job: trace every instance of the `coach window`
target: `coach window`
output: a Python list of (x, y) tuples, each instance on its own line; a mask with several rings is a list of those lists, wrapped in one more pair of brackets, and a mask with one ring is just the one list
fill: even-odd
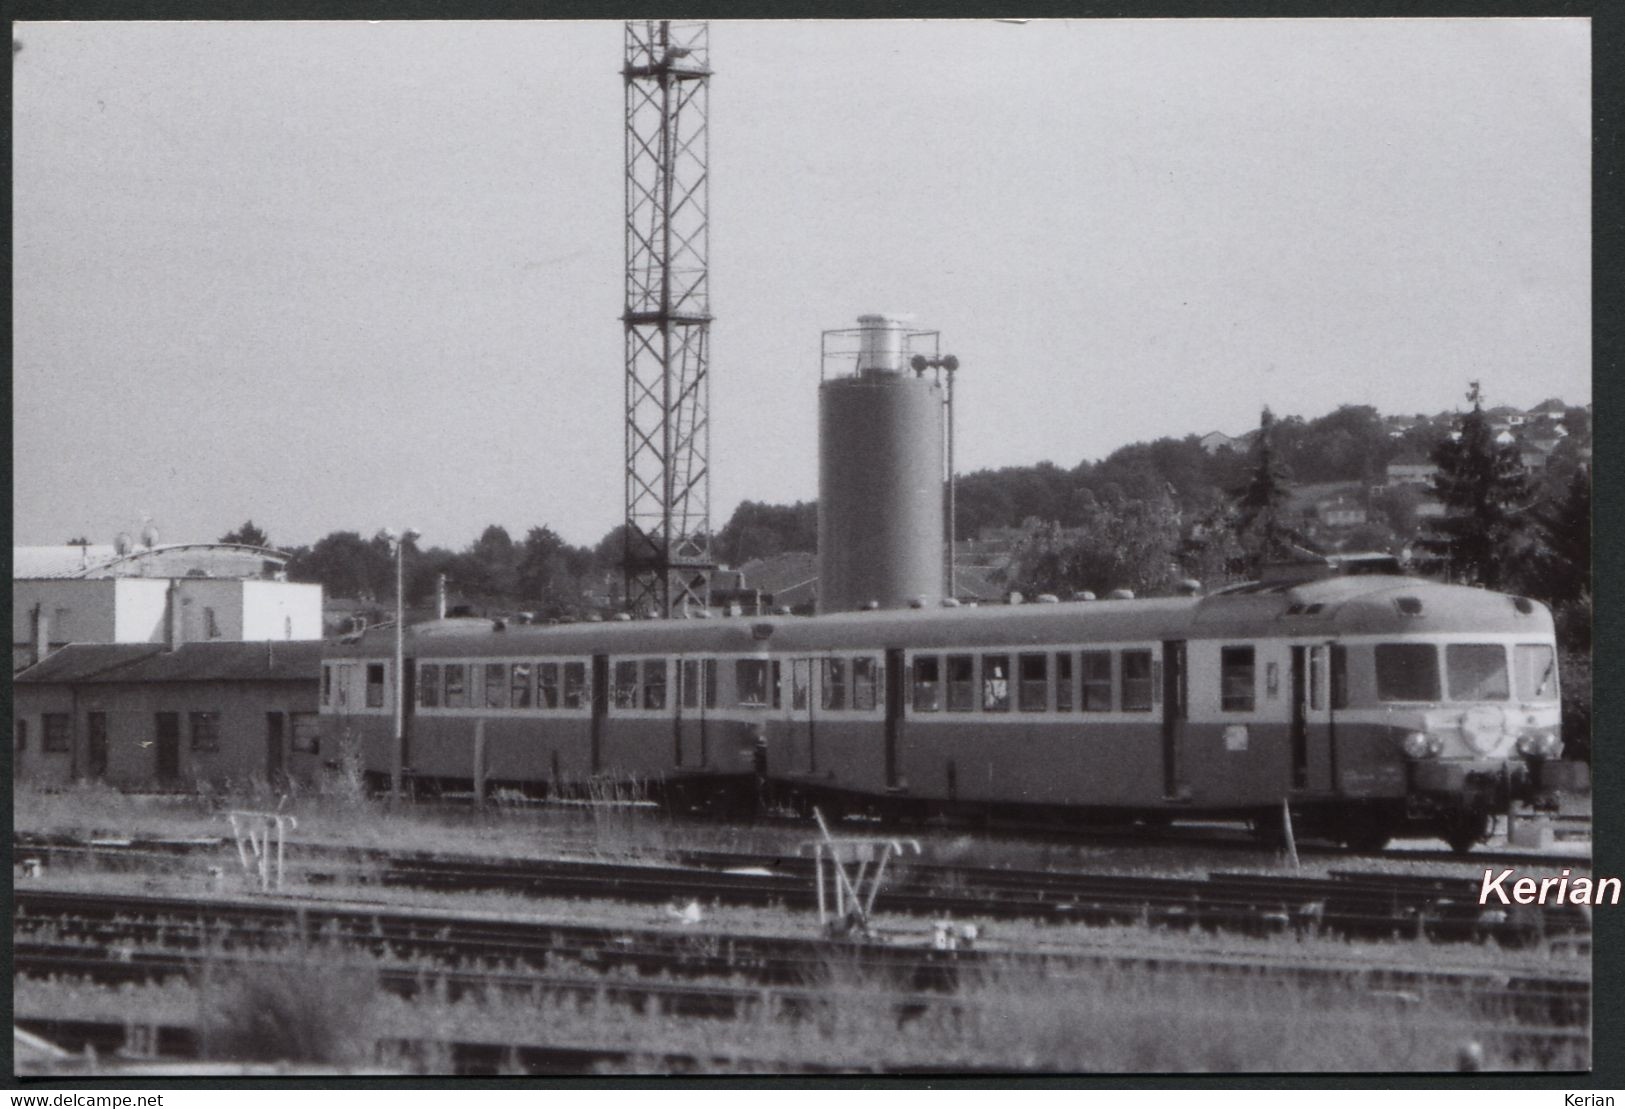
[(809, 690), (811, 666), (806, 664), (799, 666), (793, 664), (791, 670), (791, 708), (796, 711), (806, 711), (809, 707)]
[(997, 712), (1009, 711), (1010, 703), (1010, 661), (1008, 655), (983, 655), (981, 663), (982, 678), (981, 682), (982, 692), (981, 704), (984, 711)]
[(1073, 707), (1073, 696), (1072, 655), (1068, 651), (1055, 654), (1056, 694), (1055, 708), (1059, 712), (1070, 712)]
[(1446, 646), (1446, 665), (1450, 698), (1457, 701), (1507, 700), (1509, 696), (1506, 650), (1501, 644), (1451, 644)]
[(563, 708), (576, 709), (584, 707), (590, 698), (587, 681), (586, 664), (582, 662), (568, 662), (563, 665), (563, 679), (562, 698)]
[(938, 712), (942, 706), (942, 698), (940, 668), (940, 659), (935, 656), (916, 656), (913, 661), (913, 707), (916, 712)]
[(444, 669), (445, 687), (444, 705), (448, 708), (461, 708), (467, 705), (465, 689), (465, 664), (446, 664)]
[(217, 751), (219, 747), (220, 714), (216, 712), (189, 712), (189, 723), (191, 738), (191, 749), (197, 751)]
[(42, 715), (43, 739), (43, 750), (55, 752), (65, 752), (71, 749), (70, 715), (65, 713), (47, 713)]
[(1254, 712), (1256, 699), (1255, 678), (1255, 652), (1252, 646), (1228, 646), (1221, 648), (1221, 710), (1228, 712)]
[(1152, 707), (1153, 677), (1152, 672), (1152, 652), (1148, 650), (1126, 650), (1121, 653), (1121, 707), (1123, 711), (1149, 712)]
[(826, 658), (824, 662), (824, 678), (822, 686), (822, 698), (821, 707), (826, 710), (839, 711), (846, 709), (846, 660), (839, 658)]
[(718, 704), (719, 665), (717, 659), (705, 659), (703, 665), (704, 697), (704, 704), (706, 708), (716, 708)]
[(1440, 699), (1440, 688), (1437, 649), (1432, 643), (1385, 643), (1375, 647), (1375, 667), (1378, 699), (1384, 701), (1436, 701)]
[(974, 672), (974, 656), (964, 655), (951, 655), (946, 657), (947, 683), (947, 707), (950, 712), (969, 712), (975, 709)]
[(1024, 654), (1019, 656), (1020, 678), (1018, 708), (1025, 712), (1042, 712), (1048, 709), (1048, 656), (1044, 654)]
[(468, 707), (479, 708), (485, 704), (484, 682), (485, 670), (483, 664), (468, 664), (468, 679), (469, 687), (467, 701)]
[(877, 667), (874, 659), (870, 657), (857, 657), (852, 662), (852, 709), (859, 711), (874, 710), (877, 702)]
[(1109, 712), (1112, 707), (1112, 653), (1108, 651), (1085, 651), (1081, 653), (1082, 673), (1082, 709), (1086, 712)]
[[(544, 709), (558, 708), (560, 704), (560, 665), (555, 662), (541, 662), (536, 664), (537, 678), (537, 707)], [(569, 666), (578, 664), (566, 664), (565, 670), (568, 675)], [(566, 704), (569, 696), (566, 692)]]
[(513, 663), (511, 670), (511, 706), (517, 709), (527, 709), (531, 707), (532, 699), (532, 665), (528, 663)]
[(667, 659), (644, 659), (642, 664), (643, 686), (642, 706), (647, 709), (663, 709), (666, 705), (667, 670)]
[(638, 664), (636, 660), (620, 660), (614, 664), (611, 693), (611, 702), (617, 708), (629, 709), (637, 707), (638, 699)]
[(507, 705), (507, 691), (509, 691), (509, 675), (507, 675), (507, 662), (486, 662), (486, 709), (505, 709)]
[(1329, 668), (1330, 706), (1333, 710), (1346, 709), (1349, 703), (1347, 668), (1347, 648), (1340, 644), (1333, 644), (1330, 648)]
[(1324, 698), (1322, 690), (1323, 675), (1325, 671), (1325, 657), (1326, 648), (1322, 646), (1312, 646), (1307, 649), (1307, 677), (1309, 710), (1320, 711), (1324, 705)]
[(436, 664), (420, 664), (418, 685), (419, 703), (420, 707), (430, 708), (438, 707), (440, 699), (440, 666)]
[(1522, 701), (1557, 701), (1557, 674), (1553, 648), (1546, 644), (1519, 644), (1514, 648), (1515, 656), (1516, 680), (1518, 698)]
[(699, 708), (700, 684), (700, 660), (682, 660), (679, 670), (680, 704), (684, 709), (695, 709)]
[(381, 663), (368, 663), (366, 667), (366, 679), (365, 702), (367, 708), (380, 708), (384, 706), (385, 694), (385, 666)]
[(773, 709), (782, 708), (782, 676), (780, 659), (773, 659), (770, 664), (770, 672), (769, 683)]
[(735, 687), (737, 704), (742, 707), (760, 708), (768, 706), (767, 680), (768, 676), (768, 665), (766, 660), (754, 659), (741, 659), (735, 661)]

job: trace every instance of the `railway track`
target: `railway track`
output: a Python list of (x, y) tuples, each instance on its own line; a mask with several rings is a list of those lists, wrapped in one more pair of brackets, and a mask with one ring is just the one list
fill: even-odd
[[(933, 917), (1019, 919), (1100, 925), (1137, 924), (1259, 934), (1321, 932), (1354, 937), (1420, 937), (1438, 941), (1495, 941), (1514, 946), (1555, 939), (1588, 949), (1591, 922), (1583, 911), (1572, 906), (1486, 907), (1479, 904), (1477, 882), (1471, 878), (1334, 871), (1326, 878), (1220, 872), (1197, 878), (964, 867), (911, 862), (895, 867), (878, 905), (886, 912)], [(302, 877), (307, 884), (353, 883), (434, 890), (442, 893), (501, 892), (541, 898), (589, 898), (636, 903), (699, 902), (703, 904), (811, 909), (817, 904), (813, 860), (802, 857), (680, 851), (666, 864), (633, 864), (586, 860), (512, 860), (405, 853), (298, 848)], [(134, 842), (122, 845), (19, 841), (30, 850), (75, 858), (91, 853), (135, 866), (171, 850)], [(170, 846), (181, 851), (220, 851), (225, 841)]]

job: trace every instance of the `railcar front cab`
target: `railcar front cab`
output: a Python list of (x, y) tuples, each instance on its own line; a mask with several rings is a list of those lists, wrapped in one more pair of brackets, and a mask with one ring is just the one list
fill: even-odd
[[(1528, 629), (1508, 632), (1499, 620), (1486, 632), (1456, 630), (1347, 637), (1341, 644), (1347, 658), (1350, 707), (1356, 715), (1368, 714), (1403, 760), (1406, 818), (1432, 828), (1459, 852), (1488, 837), (1496, 813), (1519, 801), (1544, 809), (1555, 808), (1560, 792), (1584, 788), (1588, 780), (1585, 764), (1563, 761), (1557, 660), (1549, 613), (1528, 598), (1481, 594), (1484, 599), (1511, 605), (1519, 616), (1530, 618)], [(1401, 615), (1421, 617), (1430, 600), (1419, 593), (1392, 598)]]

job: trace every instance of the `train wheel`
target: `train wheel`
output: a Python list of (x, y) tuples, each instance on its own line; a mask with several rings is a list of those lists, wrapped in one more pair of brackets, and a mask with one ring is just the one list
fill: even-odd
[(1493, 829), (1493, 816), (1487, 812), (1466, 811), (1454, 814), (1444, 819), (1439, 833), (1456, 854), (1466, 854), (1477, 844), (1488, 839)]
[(1375, 853), (1387, 848), (1393, 837), (1393, 829), (1385, 823), (1372, 820), (1355, 824), (1343, 832), (1340, 838), (1343, 845), (1353, 851), (1364, 853)]

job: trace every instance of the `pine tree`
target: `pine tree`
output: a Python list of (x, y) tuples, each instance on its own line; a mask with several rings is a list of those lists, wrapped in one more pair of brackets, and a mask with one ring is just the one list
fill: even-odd
[(218, 540), (222, 543), (237, 544), (267, 548), (271, 545), (268, 535), (249, 519), (236, 529), (224, 535)]
[(1265, 563), (1291, 556), (1297, 535), (1284, 521), (1285, 507), (1289, 497), (1290, 473), (1276, 452), (1273, 437), (1275, 418), (1267, 405), (1261, 413), (1260, 426), (1253, 448), (1251, 475), (1246, 486), (1238, 491), (1235, 519), (1236, 536), (1247, 552), (1251, 572), (1258, 575)]
[(1445, 516), (1427, 522), (1432, 534), (1423, 537), (1419, 544), (1452, 580), (1499, 590), (1513, 584), (1518, 558), (1530, 520), (1528, 515), (1529, 481), (1515, 445), (1496, 443), (1495, 433), (1483, 411), (1479, 382), (1473, 381), (1466, 396), (1473, 408), (1462, 420), (1457, 437), (1443, 439), (1430, 455), (1439, 472), (1431, 479), (1434, 493), (1445, 509)]

